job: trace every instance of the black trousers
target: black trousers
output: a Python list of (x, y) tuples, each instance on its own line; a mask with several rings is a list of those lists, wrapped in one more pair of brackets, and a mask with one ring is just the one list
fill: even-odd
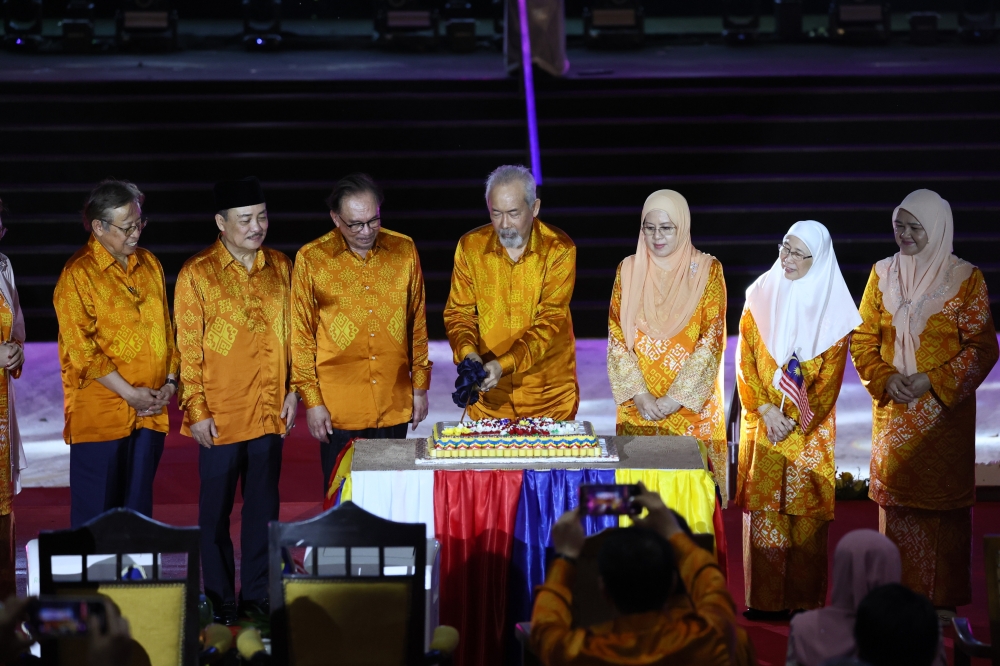
[(79, 443), (70, 446), (71, 527), (75, 529), (112, 508), (127, 507), (151, 518), (153, 509), (153, 482), (164, 447), (165, 433), (141, 427), (126, 437), (111, 441)]
[(279, 519), (279, 482), (282, 458), (283, 438), (276, 433), (247, 441), (208, 448), (200, 447), (199, 468), (200, 474), (199, 525), (201, 532), (201, 554), (205, 592), (216, 608), (223, 602), (236, 602), (234, 549), (230, 534), (230, 517), (234, 504), (237, 480), (241, 485), (243, 500), (241, 534), (241, 600), (258, 601), (268, 599), (268, 522)]
[(334, 429), (333, 434), (329, 435), (327, 442), (320, 442), (320, 451), (323, 474), (323, 490), (325, 498), (337, 458), (348, 442), (354, 438), (377, 439), (405, 439), (408, 425), (408, 422), (394, 426), (356, 430), (346, 430)]

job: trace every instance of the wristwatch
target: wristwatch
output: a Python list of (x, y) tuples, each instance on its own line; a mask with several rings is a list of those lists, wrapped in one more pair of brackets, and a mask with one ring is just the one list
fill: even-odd
[(166, 382), (168, 384), (169, 384), (173, 385), (176, 390), (178, 387), (178, 383), (176, 379), (171, 377), (167, 377)]

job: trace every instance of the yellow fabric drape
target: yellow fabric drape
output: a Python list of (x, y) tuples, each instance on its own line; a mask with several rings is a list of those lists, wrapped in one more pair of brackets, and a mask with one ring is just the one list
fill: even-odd
[[(649, 491), (659, 493), (666, 505), (683, 516), (694, 533), (715, 533), (713, 520), (716, 500), (714, 480), (708, 470), (660, 470), (638, 469), (615, 469), (615, 479), (617, 484), (636, 484), (641, 481)], [(626, 516), (620, 516), (620, 527), (629, 527), (632, 523), (631, 519)]]
[(352, 500), (352, 486), (351, 473), (354, 449), (352, 443), (343, 454), (341, 461), (334, 473), (333, 479), (329, 486), (326, 497), (331, 498), (340, 486), (341, 481), (345, 482), (340, 496), (341, 502)]

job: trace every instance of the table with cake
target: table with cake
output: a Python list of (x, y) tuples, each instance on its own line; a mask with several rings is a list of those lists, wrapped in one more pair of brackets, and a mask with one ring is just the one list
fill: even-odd
[[(349, 500), (374, 514), (396, 521), (425, 523), (428, 537), (441, 541), (440, 622), (458, 627), (464, 640), (482, 641), (485, 649), (502, 653), (507, 634), (501, 628), (529, 618), (533, 588), (543, 581), (552, 523), (575, 504), (580, 483), (619, 484), (644, 483), (649, 490), (659, 492), (667, 504), (684, 516), (694, 533), (718, 533), (721, 520), (715, 485), (697, 441), (691, 437), (641, 437), (596, 435), (590, 422), (526, 418), (435, 423), (429, 439), (355, 440), (349, 474), (340, 491), (339, 501)], [(589, 535), (611, 526), (628, 523), (627, 517), (586, 517), (585, 529)], [(718, 542), (720, 554), (724, 559), (724, 542)]]

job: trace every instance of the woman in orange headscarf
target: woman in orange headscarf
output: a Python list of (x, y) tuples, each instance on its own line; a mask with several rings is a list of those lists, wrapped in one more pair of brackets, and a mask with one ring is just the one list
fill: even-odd
[(648, 197), (642, 211), (640, 232), (636, 253), (621, 262), (615, 279), (609, 316), (608, 372), (617, 408), (617, 435), (693, 435), (706, 446), (717, 481), (725, 499), (726, 440), (721, 371), (725, 337), (726, 290), (720, 261), (693, 248), (690, 237), (690, 210), (684, 197), (672, 190), (659, 190)]
[(880, 506), (880, 531), (900, 546), (903, 584), (929, 598), (941, 610), (972, 602), (970, 574), (975, 453), (976, 390), (991, 370), (1000, 354), (984, 277), (978, 268), (952, 255), (953, 222), (950, 204), (931, 190), (918, 190), (908, 195), (893, 214), (894, 236), (900, 252), (874, 265), (860, 307), (863, 322), (852, 335), (851, 352), (858, 374), (873, 399), (873, 432), (870, 495)]

